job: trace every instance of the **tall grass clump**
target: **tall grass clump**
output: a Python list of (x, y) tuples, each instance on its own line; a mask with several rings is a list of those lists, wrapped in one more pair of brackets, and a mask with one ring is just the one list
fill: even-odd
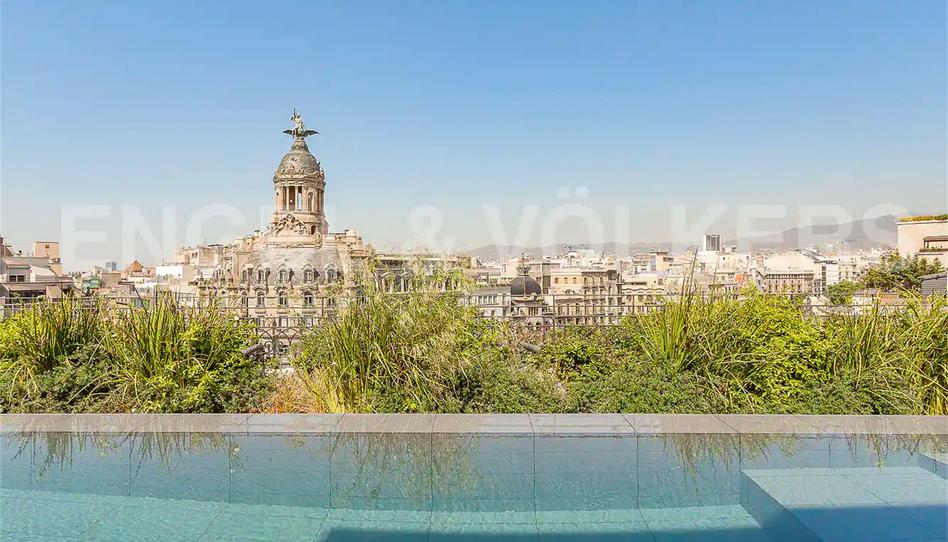
[(804, 314), (797, 300), (781, 296), (766, 296), (752, 289), (745, 290), (740, 297), (704, 296), (690, 288), (663, 310), (635, 317), (625, 322), (641, 353), (641, 359), (674, 374), (691, 373), (702, 382), (711, 400), (720, 404), (723, 410), (757, 410), (767, 404), (770, 410), (791, 410), (806, 386), (824, 381), (825, 355), (819, 323)]
[(69, 296), (57, 301), (39, 301), (0, 323), (0, 375), (6, 387), (5, 391), (8, 396), (15, 391), (29, 398), (39, 394), (41, 390), (40, 378), (64, 364), (71, 365), (96, 354), (107, 334), (107, 329), (103, 321), (103, 310), (98, 303), (85, 304)]
[(114, 358), (113, 369), (117, 399), (130, 410), (145, 412), (225, 412), (251, 408), (261, 401), (267, 390), (268, 379), (259, 363), (242, 355), (241, 350), (255, 344), (256, 338), (252, 326), (222, 312), (213, 304), (199, 310), (185, 309), (172, 296), (162, 296), (138, 309), (119, 312), (115, 319), (109, 345)]
[(912, 299), (907, 310), (902, 313), (907, 338), (914, 346), (913, 355), (909, 362), (912, 388), (917, 390), (923, 413), (933, 415), (948, 415), (948, 296), (931, 296), (924, 303), (917, 297)]
[(876, 413), (948, 414), (948, 308), (944, 297), (932, 296), (925, 301), (917, 295), (904, 295), (906, 305), (897, 309), (876, 304), (870, 310), (856, 314), (831, 317), (825, 325), (832, 348), (830, 357), (833, 376), (851, 382), (854, 391), (869, 398)]
[(138, 308), (107, 307), (100, 303), (87, 303), (68, 297), (58, 301), (41, 302), (0, 322), (0, 412), (210, 412), (245, 411), (257, 408), (268, 394), (270, 378), (259, 363), (242, 355), (241, 350), (257, 342), (253, 329), (212, 307), (194, 311), (182, 307), (171, 297), (163, 296)]
[(904, 294), (905, 306), (877, 305), (856, 312), (820, 317), (811, 315), (799, 302), (785, 296), (764, 295), (751, 288), (734, 297), (700, 295), (687, 290), (659, 311), (627, 317), (614, 332), (597, 331), (580, 336), (566, 331), (553, 336), (540, 355), (555, 366), (570, 388), (570, 410), (587, 411), (802, 413), (900, 414), (945, 414), (948, 401), (948, 307), (944, 297), (921, 298), (917, 295)]
[(504, 352), (504, 332), (500, 326), (479, 320), (475, 308), (462, 303), (467, 286), (461, 274), (436, 271), (415, 270), (407, 293), (388, 292), (376, 278), (371, 266), (357, 280), (357, 295), (340, 297), (338, 314), (308, 333), (295, 350), (292, 360), (298, 378), (310, 392), (313, 410), (335, 412), (387, 412), (462, 411), (474, 404), (490, 407), (494, 402), (494, 382), (506, 381), (516, 386), (528, 379)]
[(411, 293), (386, 293), (368, 270), (358, 279), (359, 293), (351, 297), (339, 297), (339, 313), (323, 325), (312, 330), (303, 340), (294, 359), (294, 364), (303, 381), (324, 410), (335, 412), (384, 410), (421, 411), (433, 408), (443, 396), (445, 383), (453, 371), (464, 371), (469, 360), (464, 343), (471, 338), (467, 332), (473, 316), (472, 309), (461, 304), (454, 293), (442, 293), (437, 286), (444, 283), (446, 276), (420, 276), (412, 279)]
[(799, 303), (783, 296), (766, 296), (748, 288), (740, 297), (702, 294), (686, 283), (678, 297), (659, 310), (626, 317), (614, 332), (594, 334), (592, 342), (606, 340), (607, 351), (580, 370), (572, 389), (575, 410), (669, 412), (793, 412), (803, 409), (806, 395), (827, 383), (825, 342), (819, 323), (803, 314)]
[(894, 315), (877, 302), (865, 312), (830, 316), (824, 324), (830, 345), (829, 358), (829, 372), (838, 380), (846, 382), (854, 394), (872, 405), (872, 413), (895, 413), (914, 406), (914, 392), (906, 387), (913, 369), (908, 362), (912, 356), (909, 351), (915, 349), (915, 345), (909, 343), (902, 320), (904, 316), (900, 314)]

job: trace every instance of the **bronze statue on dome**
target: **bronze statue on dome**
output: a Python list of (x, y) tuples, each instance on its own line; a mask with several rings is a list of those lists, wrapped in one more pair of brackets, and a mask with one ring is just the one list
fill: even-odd
[(305, 129), (305, 126), (302, 117), (294, 107), (292, 119), (291, 120), (294, 124), (294, 128), (285, 130), (282, 132), (297, 138), (304, 138), (313, 135), (317, 135), (318, 131)]

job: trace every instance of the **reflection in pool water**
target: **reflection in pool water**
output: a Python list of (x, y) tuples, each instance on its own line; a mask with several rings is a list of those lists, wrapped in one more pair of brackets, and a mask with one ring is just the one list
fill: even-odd
[(590, 436), (399, 434), (364, 434), (56, 433), (6, 433), (0, 442), (0, 532), (3, 540), (583, 540), (751, 540), (768, 541), (827, 540), (946, 540), (948, 520), (948, 482), (945, 470), (948, 442), (944, 436), (816, 436), (705, 434)]

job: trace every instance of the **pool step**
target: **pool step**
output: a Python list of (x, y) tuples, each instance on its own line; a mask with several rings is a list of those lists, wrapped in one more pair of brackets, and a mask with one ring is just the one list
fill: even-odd
[(919, 456), (919, 465), (924, 468), (934, 473), (944, 479), (948, 479), (948, 452), (937, 453), (933, 452), (922, 452)]
[(809, 468), (758, 470), (744, 470), (742, 474), (741, 503), (760, 524), (779, 542), (801, 541), (806, 542), (931, 542), (948, 540), (948, 482), (931, 470), (921, 467), (882, 468), (868, 467), (843, 469)]

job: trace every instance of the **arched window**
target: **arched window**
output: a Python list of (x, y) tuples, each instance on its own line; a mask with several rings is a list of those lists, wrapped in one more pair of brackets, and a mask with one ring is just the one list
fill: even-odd
[(283, 283), (285, 283), (289, 281), (289, 271), (285, 268), (281, 268), (278, 273), (278, 282)]
[(313, 282), (314, 278), (314, 272), (310, 267), (309, 269), (308, 267), (304, 269), (304, 282), (309, 283)]
[(307, 291), (308, 292), (304, 292), (303, 298), (304, 306), (307, 307), (312, 307), (314, 298), (312, 293)]
[(264, 292), (261, 291), (256, 293), (256, 306), (261, 308), (265, 306), (265, 296)]
[(288, 304), (288, 296), (286, 291), (284, 290), (283, 290), (279, 292), (278, 297), (278, 303), (280, 307), (286, 307)]
[(262, 268), (258, 268), (256, 272), (257, 282), (257, 283), (261, 283), (261, 284), (266, 282), (266, 271)]
[(334, 282), (337, 278), (337, 270), (333, 264), (328, 264), (325, 270), (326, 272), (326, 278), (327, 282)]

